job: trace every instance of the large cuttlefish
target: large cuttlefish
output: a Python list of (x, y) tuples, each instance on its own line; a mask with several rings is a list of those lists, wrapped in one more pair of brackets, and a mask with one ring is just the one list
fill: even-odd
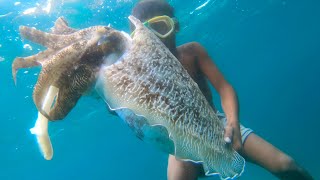
[(226, 144), (223, 137), (224, 131), (223, 122), (219, 119), (194, 81), (176, 58), (154, 34), (133, 16), (128, 16), (136, 28), (132, 37), (125, 33), (108, 27), (96, 26), (81, 30), (77, 30), (70, 28), (65, 20), (59, 17), (49, 34), (29, 27), (20, 27), (20, 31), (23, 37), (47, 47), (46, 50), (33, 56), (22, 58), (16, 58), (12, 66), (14, 81), (16, 77), (16, 71), (20, 68), (31, 67), (41, 65), (42, 69), (33, 93), (33, 98), (39, 112), (39, 116), (35, 126), (31, 131), (37, 135), (38, 142), (46, 159), (51, 159), (53, 151), (47, 130), (48, 120), (63, 119), (72, 109), (83, 94), (92, 89), (96, 90), (108, 105), (110, 109), (116, 112), (134, 131), (139, 138), (155, 145), (164, 151), (174, 155), (179, 159), (203, 164), (206, 175), (218, 174), (221, 179), (228, 179), (240, 176), (244, 170), (245, 161), (232, 147)]

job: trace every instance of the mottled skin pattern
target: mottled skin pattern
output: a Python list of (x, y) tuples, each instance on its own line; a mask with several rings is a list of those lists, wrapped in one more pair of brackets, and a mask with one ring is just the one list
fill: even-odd
[[(20, 28), (20, 32), (23, 37), (48, 48), (48, 49), (35, 55), (24, 58), (17, 57), (12, 64), (12, 70), (14, 81), (16, 78), (16, 71), (20, 68), (32, 67), (41, 65), (42, 69), (33, 93), (33, 98), (38, 110), (50, 120), (54, 120), (63, 119), (71, 110), (75, 105), (81, 96), (87, 91), (91, 89), (97, 79), (97, 75), (105, 57), (112, 53), (122, 53), (124, 50), (125, 39), (120, 32), (104, 26), (95, 26), (77, 31), (70, 28), (66, 28), (67, 22), (61, 19), (58, 19), (55, 26), (52, 30), (55, 33), (64, 33), (58, 34), (46, 33), (33, 28), (22, 26)], [(56, 100), (49, 113), (42, 111), (42, 104), (50, 86), (54, 86), (60, 89)]]
[(168, 130), (170, 137), (174, 142), (175, 148), (175, 152), (170, 152), (179, 158), (190, 160), (197, 162), (202, 162), (207, 175), (212, 174), (219, 173), (222, 178), (235, 177), (242, 173), (244, 165), (244, 159), (240, 156), (230, 147), (225, 145), (223, 138), (224, 127), (203, 95), (197, 85), (191, 78), (183, 67), (179, 62), (161, 42), (161, 41), (137, 20), (131, 16), (131, 20), (136, 27), (135, 35), (133, 37), (131, 49), (115, 64), (105, 67), (102, 72), (102, 80), (104, 84), (104, 91), (106, 100), (111, 108), (116, 109), (128, 108), (138, 115), (143, 115), (148, 121), (149, 125), (159, 125), (163, 126)]

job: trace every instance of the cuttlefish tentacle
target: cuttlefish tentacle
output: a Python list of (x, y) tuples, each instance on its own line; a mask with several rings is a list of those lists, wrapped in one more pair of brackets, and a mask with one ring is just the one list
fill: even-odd
[(67, 20), (66, 21), (63, 17), (59, 17), (56, 21), (54, 26), (55, 27), (51, 28), (51, 33), (56, 34), (64, 35), (71, 34), (79, 30), (74, 29), (69, 27)]

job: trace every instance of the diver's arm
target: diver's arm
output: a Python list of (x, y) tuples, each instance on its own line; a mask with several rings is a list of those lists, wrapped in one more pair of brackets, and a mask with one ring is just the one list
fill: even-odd
[(242, 148), (240, 128), (238, 117), (238, 99), (235, 91), (231, 85), (227, 81), (209, 56), (205, 49), (198, 43), (193, 43), (194, 48), (196, 55), (197, 53), (198, 64), (202, 72), (206, 76), (217, 91), (221, 98), (221, 104), (224, 112), (225, 112), (227, 119), (227, 124), (225, 128), (225, 138), (226, 142), (232, 141), (232, 146), (233, 144), (234, 149), (239, 150)]

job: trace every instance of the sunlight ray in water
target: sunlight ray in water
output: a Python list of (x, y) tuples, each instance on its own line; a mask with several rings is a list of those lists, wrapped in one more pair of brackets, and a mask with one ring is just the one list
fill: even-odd
[(195, 10), (199, 10), (207, 5), (211, 0), (207, 0), (206, 2), (196, 8), (195, 9)]

